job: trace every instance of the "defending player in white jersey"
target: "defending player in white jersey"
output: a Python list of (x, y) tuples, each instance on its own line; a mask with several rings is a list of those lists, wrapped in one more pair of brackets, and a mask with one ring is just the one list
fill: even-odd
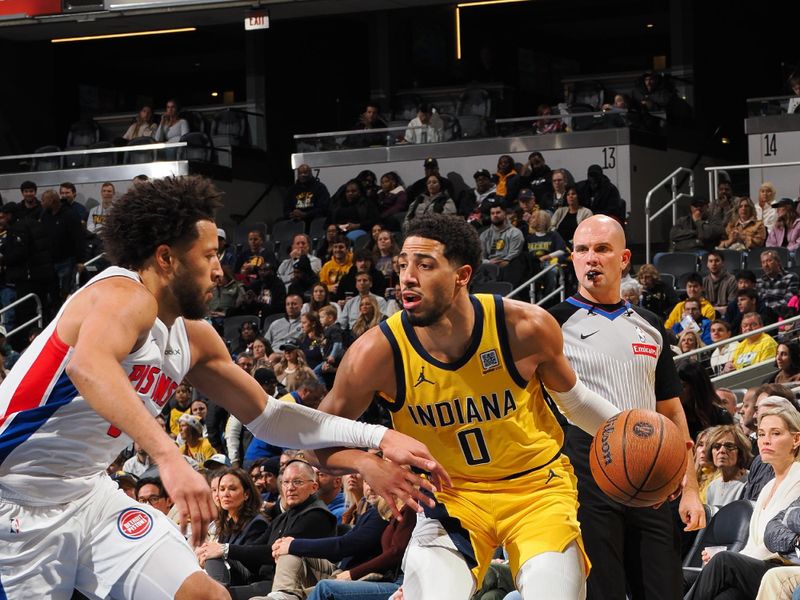
[[(165, 487), (185, 522), (191, 519), (193, 545), (202, 541), (215, 511), (205, 479), (190, 468), (154, 417), (184, 377), (248, 426), (256, 436), (280, 446), (311, 448), (336, 445), (380, 447), (391, 460), (429, 470), (446, 482), (448, 476), (420, 442), (384, 428), (357, 423), (268, 398), (255, 380), (234, 365), (220, 337), (202, 318), (220, 269), (214, 213), (220, 204), (220, 193), (208, 182), (195, 176), (138, 183), (111, 209), (103, 231), (106, 251), (117, 265), (77, 292), (36, 340), (0, 386), (0, 598), (12, 600), (35, 598), (68, 599), (76, 588), (91, 598), (126, 598), (147, 600), (228, 598), (228, 593), (200, 570), (189, 545), (157, 510), (130, 501), (105, 474), (105, 467), (133, 439), (156, 461)], [(416, 499), (428, 503), (416, 486), (433, 487), (416, 475), (364, 452), (352, 464), (385, 498), (398, 497), (417, 508)]]

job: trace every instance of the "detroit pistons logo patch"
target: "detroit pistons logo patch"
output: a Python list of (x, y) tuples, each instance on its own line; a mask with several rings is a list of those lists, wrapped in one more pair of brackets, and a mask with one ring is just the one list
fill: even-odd
[(147, 535), (153, 528), (153, 521), (150, 515), (139, 509), (127, 509), (119, 515), (117, 523), (118, 530), (122, 536), (128, 539), (135, 540), (140, 539)]

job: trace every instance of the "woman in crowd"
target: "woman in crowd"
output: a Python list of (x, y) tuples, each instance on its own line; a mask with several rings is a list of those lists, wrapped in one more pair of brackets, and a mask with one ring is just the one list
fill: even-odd
[(693, 440), (701, 430), (718, 425), (733, 425), (733, 419), (729, 412), (719, 405), (714, 387), (701, 363), (689, 361), (681, 361), (678, 367), (678, 375), (682, 385), (680, 399), (685, 413), (690, 435)]
[(273, 354), (271, 344), (262, 336), (258, 334), (250, 345), (250, 352), (252, 353), (254, 361), (254, 366), (253, 370), (263, 367), (272, 367), (269, 357)]
[(706, 499), (707, 489), (716, 474), (716, 469), (712, 462), (708, 460), (705, 451), (707, 447), (709, 437), (715, 429), (715, 427), (711, 427), (702, 431), (697, 435), (694, 448), (695, 468), (696, 475), (698, 482), (700, 499), (705, 505)]
[(406, 226), (412, 219), (432, 213), (436, 213), (448, 215), (455, 215), (457, 211), (454, 201), (443, 187), (440, 176), (434, 174), (429, 176), (426, 180), (426, 192), (420, 195), (411, 202), (405, 218)]
[(189, 133), (189, 127), (188, 122), (184, 119), (179, 117), (179, 107), (177, 101), (171, 99), (166, 102), (166, 109), (156, 130), (154, 136), (155, 142), (176, 142), (180, 141), (181, 137)]
[(775, 186), (770, 182), (763, 182), (759, 188), (758, 203), (756, 207), (757, 218), (762, 221), (768, 232), (773, 228), (777, 218), (777, 211), (771, 206), (775, 200), (777, 193)]
[(373, 253), (373, 261), (376, 269), (382, 273), (388, 282), (391, 279), (393, 272), (392, 258), (399, 254), (400, 250), (393, 238), (392, 233), (388, 230), (384, 229), (378, 234), (377, 238), (376, 247)]
[(359, 315), (351, 328), (351, 332), (354, 340), (379, 323), (382, 315), (377, 301), (371, 296), (363, 296), (360, 302), (359, 309)]
[(296, 376), (307, 364), (303, 352), (299, 350), (299, 347), (296, 342), (288, 342), (279, 347), (283, 354), (279, 361), (274, 367), (274, 371), (279, 383), (288, 389), (294, 389), (293, 384)]
[[(684, 354), (705, 346), (705, 344), (702, 340), (697, 332), (692, 330), (683, 330), (678, 336), (677, 350), (678, 354)], [(685, 363), (690, 362), (703, 363), (704, 359), (701, 352), (681, 362)]]
[(332, 212), (332, 222), (337, 225), (342, 232), (346, 233), (352, 241), (363, 235), (367, 235), (367, 231), (378, 218), (378, 212), (376, 203), (365, 196), (361, 183), (355, 179), (347, 182), (345, 186), (345, 191), (340, 203)]
[(776, 358), (776, 365), (779, 370), (764, 383), (774, 383), (783, 384), (800, 381), (800, 345), (795, 339), (793, 341), (779, 344), (777, 349)]
[[(722, 374), (725, 367), (732, 359), (733, 354), (738, 346), (739, 342), (733, 342), (716, 348), (711, 355), (710, 360), (710, 366), (714, 376)], [(731, 324), (722, 319), (715, 319), (710, 326), (710, 332), (712, 343), (716, 343), (732, 337)]]
[(243, 352), (250, 351), (252, 344), (259, 335), (258, 323), (254, 321), (245, 321), (240, 325), (239, 332), (239, 337), (232, 350), (232, 354), (235, 356)]
[(383, 224), (379, 222), (377, 222), (372, 225), (369, 238), (367, 242), (364, 246), (364, 248), (372, 253), (376, 252), (377, 246), (377, 240), (379, 235), (385, 228)]
[(754, 205), (749, 197), (741, 197), (736, 200), (735, 210), (732, 211), (726, 227), (726, 239), (720, 243), (720, 247), (743, 251), (763, 247), (767, 236), (767, 231), (762, 221), (758, 219)]
[(677, 303), (678, 299), (674, 289), (663, 282), (660, 278), (660, 274), (654, 265), (648, 263), (641, 266), (637, 272), (636, 278), (642, 287), (640, 305), (666, 320), (669, 313)]
[(758, 496), (750, 521), (748, 542), (739, 553), (727, 551), (720, 552), (711, 557), (703, 550), (704, 566), (692, 590), (687, 595), (687, 600), (720, 600), (732, 598), (755, 598), (762, 578), (766, 571), (782, 563), (774, 561), (780, 557), (767, 549), (764, 543), (764, 533), (768, 522), (800, 496), (800, 465), (797, 461), (800, 450), (800, 414), (793, 408), (778, 407), (760, 412), (758, 423), (758, 448), (762, 460), (773, 467), (776, 476), (767, 483)]
[[(536, 120), (534, 125), (536, 134), (544, 134), (561, 132), (566, 130), (566, 126), (560, 118), (541, 118), (543, 119)], [(537, 117), (548, 117), (552, 115), (552, 108), (546, 104), (540, 104), (537, 108)]]
[(574, 234), (577, 227), (582, 221), (592, 216), (592, 211), (580, 205), (577, 189), (576, 185), (567, 185), (565, 193), (566, 205), (556, 209), (552, 218), (550, 228), (558, 232), (566, 243), (571, 247)]
[(793, 253), (800, 247), (800, 218), (796, 210), (794, 201), (789, 198), (782, 198), (771, 205), (777, 210), (777, 219), (767, 238), (766, 247), (784, 247)]
[(380, 183), (380, 189), (377, 195), (378, 208), (380, 218), (384, 219), (405, 210), (408, 203), (407, 194), (402, 181), (398, 174), (393, 170), (381, 176)]
[(363, 477), (357, 472), (352, 474), (348, 474), (343, 477), (343, 487), (345, 498), (345, 503), (346, 509), (342, 515), (341, 522), (347, 525), (354, 525), (358, 517), (369, 508), (369, 501), (364, 497), (363, 486)]
[(220, 470), (217, 493), (219, 512), (215, 525), (218, 541), (208, 541), (196, 549), (197, 558), (211, 577), (226, 585), (245, 585), (254, 581), (254, 574), (238, 561), (224, 560), (228, 544), (245, 545), (255, 543), (263, 539), (269, 528), (267, 520), (260, 513), (261, 497), (250, 476), (243, 469), (233, 468)]
[(338, 303), (331, 301), (327, 287), (321, 283), (317, 283), (312, 286), (310, 300), (304, 304), (301, 310), (301, 314), (312, 312), (318, 313), (321, 308), (325, 306), (333, 306), (337, 311), (337, 316), (340, 310)]
[(190, 414), (184, 414), (179, 418), (180, 428), (180, 437), (183, 443), (180, 447), (180, 453), (185, 456), (189, 456), (202, 465), (207, 460), (217, 453), (207, 438), (203, 437), (203, 425), (200, 419)]
[(135, 119), (123, 135), (123, 139), (129, 141), (136, 138), (143, 137), (153, 137), (158, 126), (153, 122), (153, 112), (150, 106), (145, 105), (139, 110)]
[(323, 264), (332, 258), (332, 247), (333, 241), (340, 230), (335, 223), (331, 223), (326, 226), (325, 234), (318, 242), (314, 253), (320, 260)]
[(198, 399), (193, 400), (190, 406), (190, 414), (198, 418), (203, 426), (202, 435), (203, 437), (207, 437), (206, 419), (208, 411), (208, 406), (205, 399), (198, 398)]
[(323, 329), (318, 316), (317, 312), (308, 312), (301, 315), (300, 319), (301, 335), (299, 341), (299, 349), (305, 358), (307, 366), (312, 369), (322, 362), (323, 358), (322, 353)]
[(715, 466), (717, 475), (708, 485), (705, 503), (711, 507), (713, 512), (726, 505), (740, 498), (747, 478), (749, 465), (752, 458), (750, 441), (744, 436), (739, 427), (732, 425), (723, 425), (716, 428), (709, 434), (705, 449), (705, 458)]

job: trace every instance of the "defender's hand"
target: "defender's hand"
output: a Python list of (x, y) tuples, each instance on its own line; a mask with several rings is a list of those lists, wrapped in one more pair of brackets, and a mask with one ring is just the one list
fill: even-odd
[(204, 477), (194, 471), (182, 457), (176, 454), (175, 458), (160, 462), (159, 469), (162, 481), (167, 492), (178, 510), (182, 534), (186, 532), (187, 523), (192, 522), (192, 533), (189, 541), (192, 547), (197, 547), (205, 540), (209, 525), (216, 515), (216, 508), (212, 500), (211, 491)]
[(386, 458), (400, 465), (408, 465), (429, 472), (431, 477), (431, 481), (437, 490), (441, 490), (443, 486), (451, 486), (452, 482), (445, 468), (435, 460), (426, 446), (417, 440), (389, 428), (380, 443), (380, 448)]

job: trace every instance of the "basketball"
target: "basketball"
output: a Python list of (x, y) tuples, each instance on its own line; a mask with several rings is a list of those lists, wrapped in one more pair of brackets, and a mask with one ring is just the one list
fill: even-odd
[(652, 506), (663, 502), (679, 487), (687, 466), (686, 444), (680, 431), (674, 423), (657, 412), (639, 409), (630, 409), (609, 418), (598, 430), (590, 447), (590, 465), (592, 474), (598, 486), (610, 498), (622, 504), (633, 507)]

